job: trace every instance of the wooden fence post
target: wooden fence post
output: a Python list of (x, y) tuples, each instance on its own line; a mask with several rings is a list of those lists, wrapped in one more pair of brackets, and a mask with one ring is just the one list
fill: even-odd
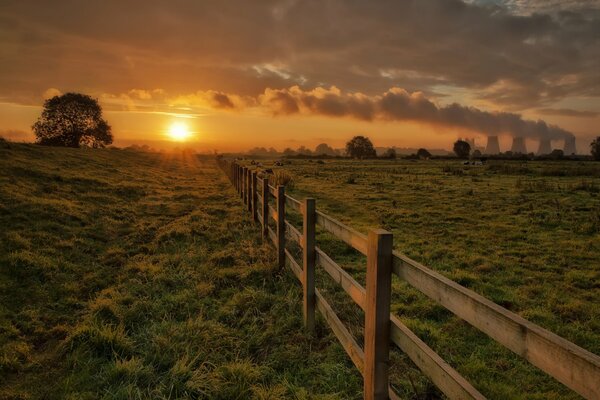
[(257, 184), (257, 172), (253, 170), (252, 175), (252, 212), (253, 220), (258, 223), (258, 202), (257, 189), (258, 191)]
[(304, 200), (303, 211), (303, 237), (302, 241), (303, 253), (303, 312), (305, 327), (310, 332), (314, 332), (315, 314), (315, 259), (316, 255), (315, 244), (316, 217), (315, 206), (315, 199), (309, 198)]
[(240, 190), (240, 167), (236, 162), (235, 174), (236, 172), (236, 190), (238, 193), (239, 196)]
[(381, 229), (370, 230), (368, 234), (367, 257), (366, 295), (364, 343), (364, 400), (388, 400), (388, 377), (390, 334), (390, 312), (393, 238), (391, 233)]
[(246, 177), (247, 179), (246, 172), (247, 168), (246, 167), (242, 167), (241, 173), (242, 177), (241, 193), (241, 197), (243, 201), (244, 205), (246, 201)]
[(268, 217), (269, 211), (268, 207), (269, 203), (269, 182), (268, 178), (262, 178), (262, 197), (263, 201), (262, 208), (262, 229), (263, 239), (267, 240), (268, 236)]
[(282, 184), (277, 187), (277, 230), (277, 239), (278, 261), (278, 265), (280, 270), (285, 267), (285, 188)]
[(246, 198), (247, 209), (250, 213), (252, 210), (252, 202), (253, 198), (252, 191), (252, 171), (249, 167), (247, 170), (247, 195), (246, 193), (247, 200)]

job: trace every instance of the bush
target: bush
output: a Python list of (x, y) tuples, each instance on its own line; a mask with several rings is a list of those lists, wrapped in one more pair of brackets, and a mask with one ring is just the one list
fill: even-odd
[(288, 188), (292, 188), (294, 183), (294, 179), (292, 175), (289, 171), (281, 169), (274, 171), (274, 174), (269, 177), (270, 185), (277, 186), (282, 185)]

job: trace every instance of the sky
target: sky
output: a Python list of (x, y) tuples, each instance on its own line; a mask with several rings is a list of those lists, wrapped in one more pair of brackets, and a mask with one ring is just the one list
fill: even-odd
[(1, 0), (0, 5), (0, 135), (15, 140), (34, 140), (31, 127), (40, 113), (45, 99), (71, 91), (86, 93), (98, 99), (113, 130), (116, 145), (147, 144), (153, 147), (181, 145), (168, 135), (172, 124), (186, 124), (192, 133), (186, 144), (200, 150), (238, 151), (257, 146), (282, 148), (312, 147), (324, 141), (339, 149), (352, 135), (368, 135), (377, 146), (449, 148), (458, 137), (473, 137), (483, 147), (488, 135), (500, 135), (502, 150), (507, 150), (514, 135), (526, 137), (529, 150), (534, 151), (540, 138), (551, 138), (553, 148), (561, 148), (564, 138), (576, 136), (578, 151), (587, 154), (590, 141), (600, 134), (600, 0), (405, 0), (259, 0), (203, 1), (195, 0), (147, 1), (107, 0)]

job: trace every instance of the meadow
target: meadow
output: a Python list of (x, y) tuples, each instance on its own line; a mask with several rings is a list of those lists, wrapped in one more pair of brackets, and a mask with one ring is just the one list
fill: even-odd
[[(314, 196), (321, 211), (364, 233), (371, 227), (382, 227), (393, 232), (396, 249), (508, 309), (596, 354), (600, 354), (600, 201), (600, 164), (591, 162), (543, 162), (491, 161), (481, 166), (464, 166), (459, 160), (395, 160), (391, 161), (309, 160), (288, 160), (283, 167), (291, 177), (293, 183), (287, 193), (298, 199)], [(414, 289), (394, 278), (392, 311), (422, 339), (489, 398), (559, 399), (580, 397), (447, 311)], [(410, 396), (411, 389), (421, 397), (437, 396), (436, 392), (402, 354), (393, 354), (392, 386), (405, 396)], [(317, 240), (319, 246), (337, 261), (364, 286), (364, 258), (322, 231)], [(363, 315), (342, 290), (331, 284), (327, 275), (318, 269), (317, 287), (324, 287), (346, 323), (354, 326), (353, 333), (361, 341)]]
[[(278, 271), (272, 246), (262, 241), (259, 225), (254, 224), (231, 185), (213, 159), (184, 152), (164, 154), (110, 149), (61, 149), (0, 142), (0, 399), (129, 399), (144, 398), (167, 399), (362, 399), (362, 378), (324, 322), (318, 318), (315, 336), (304, 333), (301, 313), (302, 289), (289, 270)], [(599, 355), (600, 351), (600, 169), (599, 163), (559, 162), (491, 162), (484, 166), (464, 166), (458, 161), (413, 161), (287, 160), (282, 167), (294, 179), (287, 192), (296, 198), (315, 197), (319, 209), (364, 233), (370, 227), (384, 227), (394, 233), (396, 249), (528, 319)], [(392, 311), (487, 397), (494, 399), (574, 399), (578, 396), (401, 282), (394, 279)], [(392, 354), (391, 385), (405, 399), (436, 399), (442, 395), (405, 356), (396, 350)], [(362, 341), (362, 314), (318, 267), (317, 285), (358, 339)], [(322, 231), (317, 243), (364, 286), (364, 258)], [(298, 215), (288, 216), (299, 227)]]
[(260, 233), (242, 209), (233, 189), (212, 158), (203, 159), (189, 153), (163, 154), (117, 150), (61, 149), (1, 142), (0, 147), (0, 371), (0, 399), (183, 399), (349, 399), (361, 397), (362, 381), (329, 331), (321, 325), (315, 338), (302, 332), (301, 291), (290, 274), (278, 272), (271, 248), (262, 242)]

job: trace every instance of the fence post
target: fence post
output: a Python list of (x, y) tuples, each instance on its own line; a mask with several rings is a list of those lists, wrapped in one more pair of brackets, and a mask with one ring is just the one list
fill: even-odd
[(316, 255), (315, 248), (315, 229), (316, 221), (315, 208), (315, 199), (308, 198), (304, 200), (303, 211), (303, 237), (302, 241), (303, 253), (303, 311), (305, 327), (310, 332), (314, 332), (315, 312), (315, 259)]
[(236, 177), (236, 190), (239, 196), (240, 190), (240, 166), (236, 163), (235, 171)]
[(252, 175), (252, 212), (253, 220), (258, 223), (258, 202), (257, 189), (258, 191), (257, 184), (257, 172), (253, 170)]
[(393, 237), (390, 232), (380, 229), (370, 230), (368, 236), (367, 259), (366, 294), (365, 326), (364, 330), (364, 352), (365, 356), (364, 369), (364, 400), (388, 400), (388, 377), (390, 330), (390, 309)]
[(282, 184), (277, 187), (277, 239), (278, 261), (278, 265), (280, 270), (285, 267), (285, 188)]
[(247, 170), (247, 191), (246, 198), (247, 196), (246, 202), (248, 211), (251, 212), (252, 210), (252, 202), (253, 198), (252, 193), (252, 171), (249, 167)]
[(242, 177), (241, 194), (241, 198), (242, 198), (244, 205), (246, 201), (246, 172), (247, 168), (246, 167), (242, 167), (241, 173)]
[(268, 207), (269, 203), (269, 182), (268, 178), (262, 178), (262, 197), (263, 201), (262, 208), (262, 229), (263, 239), (267, 240), (268, 236), (268, 215), (269, 211)]

